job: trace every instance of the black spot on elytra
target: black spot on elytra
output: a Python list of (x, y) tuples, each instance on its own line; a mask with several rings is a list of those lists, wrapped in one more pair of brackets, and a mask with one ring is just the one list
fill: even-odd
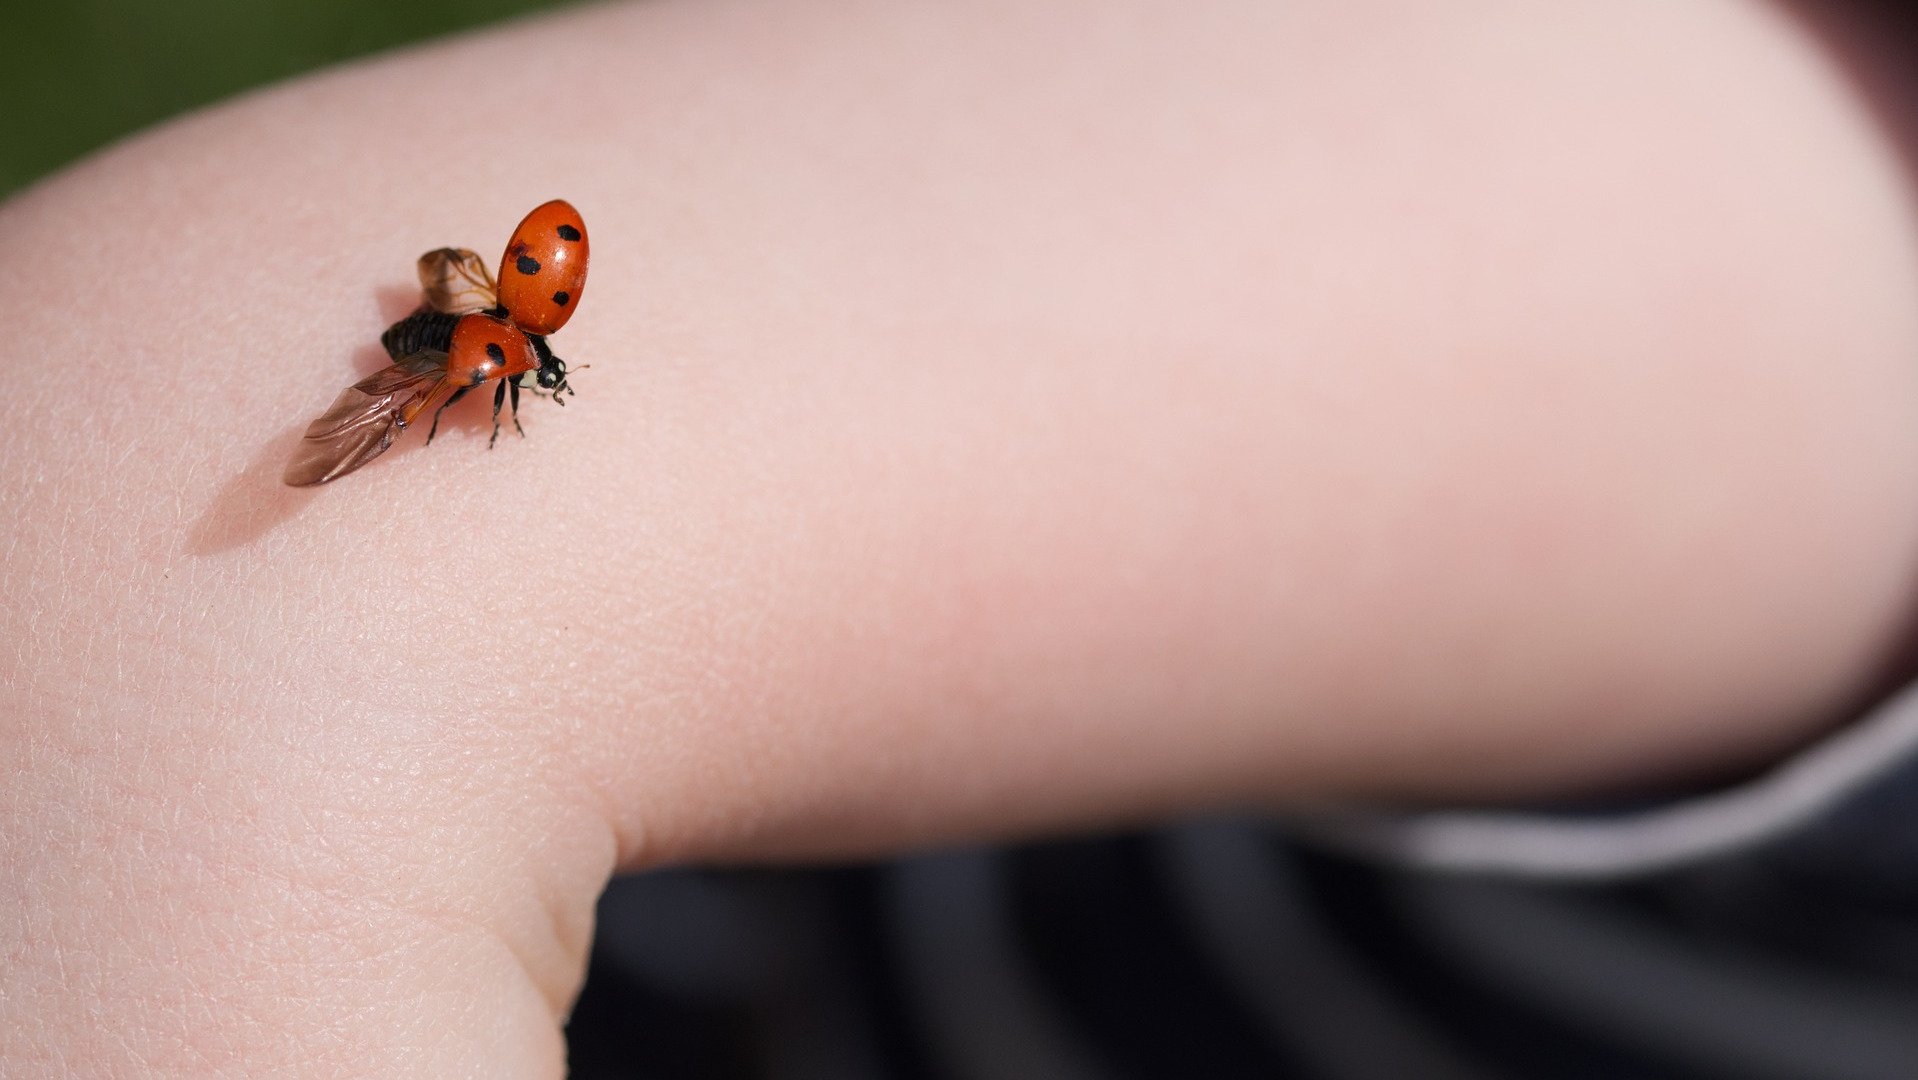
[(542, 266), (536, 259), (526, 255), (522, 255), (517, 258), (515, 266), (519, 273), (530, 276), (538, 274)]
[(557, 233), (562, 240), (573, 242), (579, 241), (581, 237), (580, 231), (568, 224), (562, 224), (557, 227)]
[(562, 290), (553, 294), (552, 300), (557, 305), (564, 306), (569, 302), (570, 296), (566, 291)]
[(490, 360), (497, 364), (503, 364), (505, 359), (502, 348), (496, 343), (488, 343), (486, 346), (486, 352)]

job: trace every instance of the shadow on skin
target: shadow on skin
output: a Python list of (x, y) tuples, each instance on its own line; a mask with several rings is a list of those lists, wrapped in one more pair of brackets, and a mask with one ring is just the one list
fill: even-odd
[[(291, 518), (310, 502), (319, 488), (290, 488), (281, 477), (308, 424), (304, 421), (272, 438), (241, 472), (227, 482), (209, 506), (189, 529), (186, 548), (191, 555), (202, 556), (217, 554), (258, 540)], [(343, 376), (342, 389), (391, 363), (383, 348), (376, 343), (354, 349), (351, 374)], [(330, 400), (312, 402), (309, 410), (315, 417), (325, 409)], [(386, 292), (383, 288), (379, 300), (383, 312), (388, 308)]]
[(221, 553), (257, 540), (290, 519), (310, 502), (318, 489), (288, 487), (281, 478), (287, 462), (307, 426), (303, 422), (270, 440), (239, 474), (226, 483), (205, 512), (190, 527), (185, 548), (190, 555), (203, 556)]
[[(308, 426), (304, 421), (285, 430), (264, 445), (244, 469), (228, 481), (189, 530), (185, 549), (192, 556), (211, 556), (258, 541), (297, 515), (328, 487), (353, 481), (353, 473), (324, 485), (297, 488), (286, 485), (281, 476)], [(472, 435), (491, 436), (491, 419), (487, 410), (471, 407), (476, 403), (462, 402), (442, 418), (438, 439), (444, 439), (451, 429)], [(379, 468), (425, 447), (424, 432), (409, 431), (398, 434), (393, 447), (364, 468)]]
[(402, 319), (421, 306), (421, 288), (417, 285), (382, 285), (375, 289), (375, 301), (382, 321), (389, 325)]
[[(193, 556), (208, 556), (241, 547), (263, 537), (293, 517), (313, 499), (320, 488), (292, 488), (283, 483), (282, 474), (308, 425), (305, 421), (270, 439), (239, 474), (230, 479), (188, 531), (186, 551)], [(375, 300), (382, 315), (389, 323), (402, 317), (418, 304), (418, 287), (382, 286), (376, 290)], [(342, 389), (392, 363), (383, 348), (376, 341), (353, 350), (350, 373), (343, 376)], [(330, 400), (312, 402), (310, 412), (317, 417)]]

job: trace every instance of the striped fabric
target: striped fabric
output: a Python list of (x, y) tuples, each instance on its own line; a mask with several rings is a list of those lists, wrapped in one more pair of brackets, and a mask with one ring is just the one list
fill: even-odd
[(1910, 1080), (1918, 1075), (1918, 693), (1908, 692), (1763, 777), (1661, 805), (1611, 813), (1344, 814), (1294, 822), (1211, 821), (1067, 843), (932, 854), (881, 865), (798, 871), (670, 871), (619, 881), (607, 894), (591, 973), (571, 1028), (575, 1077), (1022, 1080), (1275, 1077), (1320, 1080)]

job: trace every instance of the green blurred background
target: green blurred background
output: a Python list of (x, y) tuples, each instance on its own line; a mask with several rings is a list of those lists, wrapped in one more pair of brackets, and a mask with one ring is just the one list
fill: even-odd
[(562, 6), (568, 0), (45, 0), (0, 0), (0, 198), (109, 141), (172, 115), (258, 85), (322, 65), (535, 10)]

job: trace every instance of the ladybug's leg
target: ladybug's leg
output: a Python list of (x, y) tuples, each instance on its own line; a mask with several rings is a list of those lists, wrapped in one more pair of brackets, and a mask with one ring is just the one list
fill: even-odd
[(489, 443), (490, 450), (496, 442), (499, 432), (499, 413), (510, 392), (512, 408), (511, 418), (520, 435), (524, 438), (524, 432), (517, 417), (520, 388), (516, 377), (501, 379), (496, 391), (493, 406), (493, 433)]
[(432, 424), (430, 428), (427, 442), (429, 446), (436, 431), (440, 416), (446, 409), (458, 401), (469, 391), (471, 387), (461, 387), (452, 394), (442, 406), (435, 412)]
[(499, 414), (506, 397), (508, 383), (513, 382), (511, 378), (501, 379), (496, 390), (492, 410), (493, 431), (488, 446), (489, 451), (496, 444), (499, 431)]

